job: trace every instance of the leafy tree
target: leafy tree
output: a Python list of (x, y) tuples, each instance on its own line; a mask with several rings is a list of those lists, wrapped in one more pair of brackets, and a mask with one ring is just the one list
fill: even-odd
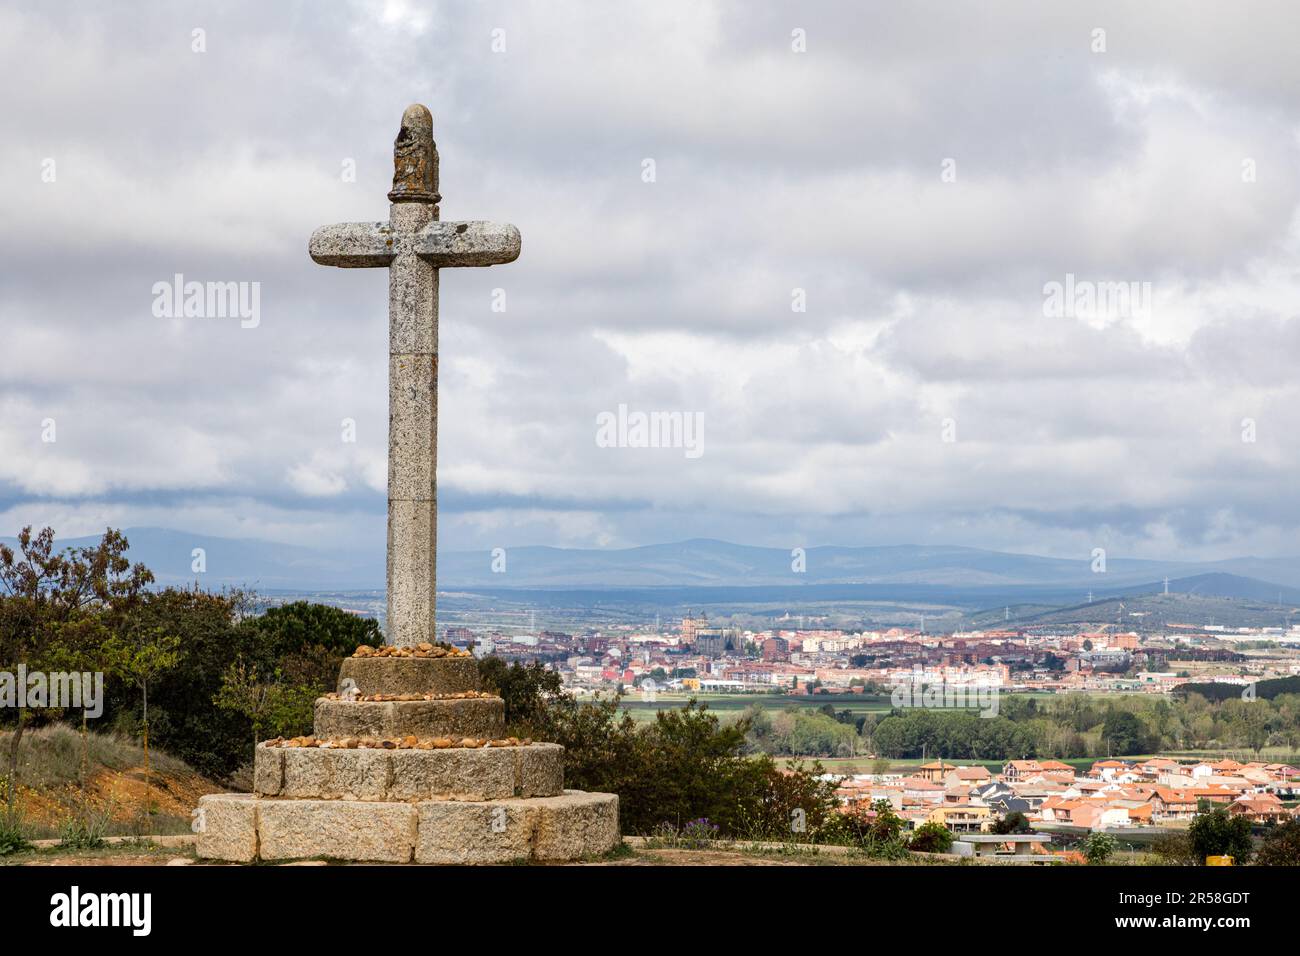
[(992, 832), (996, 834), (1021, 834), (1031, 832), (1031, 828), (1028, 820), (1021, 811), (1013, 811), (993, 823)]
[(239, 627), (253, 632), (253, 638), (263, 650), (263, 665), (274, 662), (274, 667), (282, 672), (284, 680), (291, 684), (315, 686), (322, 692), (334, 688), (342, 660), (362, 644), (377, 645), (384, 642), (376, 620), (355, 615), (334, 607), (300, 601), (267, 609), (265, 613), (242, 620)]
[(236, 712), (248, 719), (251, 725), (254, 750), (265, 733), (283, 736), (296, 736), (307, 732), (311, 727), (316, 699), (320, 696), (319, 688), (308, 685), (297, 685), (285, 682), (278, 671), (268, 680), (263, 680), (255, 664), (249, 664), (241, 656), (229, 666), (223, 676), (221, 687), (213, 698), (213, 703), (219, 708)]
[(1146, 753), (1150, 747), (1147, 728), (1140, 718), (1132, 712), (1111, 708), (1107, 713), (1102, 726), (1102, 737), (1109, 742), (1111, 752), (1117, 755)]
[(853, 756), (859, 748), (856, 726), (849, 711), (836, 712), (831, 704), (814, 711), (792, 707), (773, 716), (757, 705), (747, 709), (745, 717), (749, 724), (748, 740), (752, 750), (773, 754), (832, 756)]
[[(136, 625), (146, 632), (161, 632), (179, 638), (177, 665), (149, 684), (149, 732), (158, 745), (202, 773), (222, 779), (246, 760), (247, 720), (237, 713), (207, 705), (218, 691), (227, 666), (240, 656), (267, 668), (275, 666), (272, 653), (256, 643), (256, 629), (238, 626), (238, 618), (251, 612), (247, 596), (239, 592), (209, 593), (196, 588), (168, 589), (150, 594), (134, 614)], [(140, 696), (116, 692), (110, 695), (111, 718), (116, 729), (136, 734), (141, 724)]]
[(871, 808), (875, 815), (874, 821), (870, 824), (868, 833), (870, 838), (878, 842), (894, 841), (899, 838), (905, 825), (903, 820), (894, 812), (893, 808), (887, 800), (882, 799), (874, 802)]
[(1103, 832), (1094, 832), (1080, 842), (1080, 848), (1089, 865), (1101, 865), (1106, 863), (1114, 853), (1117, 848), (1117, 842), (1114, 837)]
[[(314, 698), (335, 687), (340, 661), (360, 643), (378, 642), (377, 624), (337, 608), (298, 602), (255, 615), (254, 597), (242, 591), (212, 593), (194, 589), (169, 589), (150, 595), (135, 614), (143, 628), (159, 628), (180, 638), (180, 659), (176, 667), (149, 686), (150, 738), (203, 773), (223, 779), (249, 760), (248, 741), (255, 733), (249, 712), (237, 706), (195, 706), (195, 702), (209, 703), (219, 696), (233, 663), (241, 662), (247, 671), (256, 672), (258, 683), (274, 685), (259, 715), (261, 730), (283, 733), (301, 733), (308, 730)], [(138, 721), (132, 702), (120, 698), (115, 703), (115, 724), (128, 730)]]
[(1193, 820), (1188, 831), (1196, 865), (1203, 865), (1208, 856), (1230, 855), (1238, 865), (1248, 863), (1253, 851), (1253, 842), (1251, 838), (1251, 824), (1245, 816), (1232, 816), (1225, 807), (1219, 805), (1210, 810), (1202, 800), (1200, 811)]
[(893, 711), (876, 725), (872, 732), (872, 741), (879, 754), (894, 757), (919, 757), (924, 753), (932, 757), (1001, 760), (1038, 756), (1039, 733), (1031, 723), (1019, 724), (1004, 716), (982, 718), (973, 710), (942, 710), (912, 708)]
[(252, 740), (254, 748), (261, 739), (263, 726), (269, 709), (272, 685), (260, 680), (256, 665), (249, 665), (241, 655), (229, 665), (223, 676), (220, 688), (211, 700), (218, 708), (239, 713), (250, 721), (252, 728)]
[[(118, 532), (108, 528), (96, 546), (55, 550), (53, 529), (47, 527), (33, 536), (30, 525), (18, 533), (18, 551), (0, 543), (0, 665), (13, 672), (21, 663), (30, 671), (59, 669), (58, 664), (82, 659), (128, 617), (145, 596), (154, 576), (141, 564), (131, 565), (125, 556), (129, 542)], [(9, 742), (6, 794), (8, 816), (12, 819), (19, 780), (18, 759), (22, 737), (28, 726), (60, 716), (56, 709), (0, 708), (0, 716), (14, 723)]]
[(125, 635), (114, 635), (104, 643), (104, 654), (113, 673), (124, 678), (142, 692), (142, 717), (146, 818), (151, 812), (149, 750), (148, 693), (149, 683), (176, 666), (179, 659), (179, 637), (165, 633), (161, 628), (130, 628)]
[(547, 700), (562, 693), (562, 683), (559, 674), (546, 668), (536, 661), (523, 666), (516, 662), (508, 665), (501, 658), (490, 656), (478, 660), (478, 666), (482, 687), (494, 689), (505, 702), (507, 724), (527, 734), (538, 735), (539, 727), (544, 724)]
[(1041, 659), (1039, 663), (1046, 669), (1050, 671), (1060, 671), (1064, 669), (1065, 665), (1065, 661), (1055, 654), (1051, 652), (1047, 652)]
[(1293, 819), (1269, 829), (1265, 836), (1255, 857), (1255, 864), (1265, 866), (1300, 866), (1300, 820)]

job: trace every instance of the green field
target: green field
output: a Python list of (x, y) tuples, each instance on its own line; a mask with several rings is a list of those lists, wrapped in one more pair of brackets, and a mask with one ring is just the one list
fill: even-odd
[[(644, 701), (639, 693), (633, 693), (621, 698), (621, 708), (629, 712), (637, 722), (649, 722), (656, 711), (679, 708), (692, 698), (708, 706), (709, 710), (724, 715), (738, 713), (755, 704), (769, 711), (778, 712), (792, 707), (818, 709), (829, 705), (837, 711), (847, 710), (856, 716), (869, 713), (883, 714), (892, 710), (889, 695), (792, 695), (753, 693), (687, 693), (658, 691), (654, 702)], [(1028, 692), (1015, 696), (1043, 700), (1055, 699), (1062, 695), (1038, 692)], [(1114, 692), (1089, 692), (1086, 696), (1099, 698), (1121, 696)]]
[[(680, 708), (693, 698), (724, 720), (734, 718), (751, 706), (758, 705), (770, 713), (777, 713), (792, 708), (817, 710), (828, 705), (838, 712), (846, 710), (856, 716), (867, 714), (886, 714), (893, 708), (887, 695), (792, 695), (747, 693), (669, 693), (660, 691), (653, 702), (644, 700), (638, 693), (623, 697), (619, 705), (639, 724), (650, 723), (658, 711)], [(1215, 760), (1231, 758), (1241, 762), (1260, 760), (1300, 765), (1300, 755), (1286, 747), (1265, 747), (1259, 754), (1239, 748), (1233, 749), (1167, 751), (1159, 754), (1114, 754), (1115, 759), (1137, 760), (1158, 756), (1184, 760)], [(854, 757), (824, 757), (819, 760), (827, 770), (846, 773), (870, 773), (874, 762), (869, 756)], [(944, 757), (945, 762), (967, 766), (985, 766), (993, 772), (1000, 772), (1003, 761)], [(890, 761), (893, 772), (911, 770), (939, 757), (931, 756), (927, 760), (898, 758)], [(1086, 770), (1100, 757), (1066, 758), (1061, 760), (1079, 770)], [(1087, 696), (1101, 698), (1117, 696), (1114, 692), (1088, 692)], [(1038, 699), (1050, 699), (1059, 695), (1040, 693), (1022, 695)], [(810, 762), (814, 757), (780, 758), (787, 763), (793, 758)]]
[(825, 695), (795, 696), (768, 694), (698, 694), (668, 693), (659, 691), (654, 702), (644, 701), (639, 694), (628, 695), (622, 699), (620, 706), (627, 711), (639, 722), (650, 722), (657, 711), (679, 709), (693, 697), (711, 711), (723, 716), (738, 714), (753, 705), (758, 704), (768, 711), (777, 712), (793, 707), (817, 710), (829, 704), (837, 711), (847, 710), (856, 715), (871, 713), (886, 713), (892, 708), (888, 696), (838, 695)]

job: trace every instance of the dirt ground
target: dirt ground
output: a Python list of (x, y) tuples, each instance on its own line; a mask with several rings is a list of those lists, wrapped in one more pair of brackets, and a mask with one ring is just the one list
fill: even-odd
[[(590, 866), (879, 866), (891, 864), (852, 854), (806, 851), (759, 851), (736, 848), (682, 849), (653, 849), (628, 847), (605, 859), (586, 861), (568, 865)], [(0, 856), (0, 865), (35, 866), (90, 866), (239, 865), (196, 860), (192, 846), (151, 846), (125, 842), (92, 850), (67, 851), (51, 848), (26, 851), (7, 858)], [(318, 861), (302, 861), (283, 865), (334, 865)]]
[(147, 796), (154, 815), (188, 819), (200, 796), (208, 793), (219, 792), (221, 788), (197, 774), (163, 774), (153, 769), (146, 788), (143, 765), (120, 771), (101, 769), (90, 779), (84, 792), (74, 785), (53, 791), (21, 787), (18, 791), (24, 819), (34, 826), (54, 828), (67, 817), (70, 807), (79, 805), (84, 799), (92, 813), (106, 813), (116, 822), (126, 822), (141, 812)]

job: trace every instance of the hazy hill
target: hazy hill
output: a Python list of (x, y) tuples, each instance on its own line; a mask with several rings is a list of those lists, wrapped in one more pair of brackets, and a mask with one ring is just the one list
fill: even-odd
[[(1182, 590), (1277, 601), (1277, 588), (1300, 588), (1300, 558), (1265, 559), (1240, 558), (1208, 563), (1134, 560), (1111, 556), (1105, 574), (1092, 574), (1089, 555), (1067, 559), (958, 547), (913, 546), (807, 547), (805, 573), (794, 573), (790, 549), (748, 546), (708, 539), (609, 550), (536, 547), (507, 548), (504, 573), (495, 573), (490, 551), (451, 551), (439, 553), (439, 585), (446, 588), (784, 588), (868, 586), (874, 595), (892, 590), (961, 592), (974, 602), (1019, 597), (1053, 603), (1076, 600), (1090, 589), (1098, 593), (1159, 589), (1163, 576), (1179, 582)], [(385, 565), (382, 535), (345, 550), (310, 548), (246, 538), (229, 538), (153, 528), (127, 528), (132, 560), (143, 561), (165, 585), (199, 580), (207, 587), (245, 584), (265, 590), (371, 589), (383, 586)], [(195, 548), (204, 548), (207, 570), (202, 576), (190, 571)], [(95, 538), (59, 539), (60, 546), (94, 544)]]
[(1048, 600), (1040, 599), (1001, 608), (994, 606), (968, 615), (968, 626), (1032, 625), (1113, 624), (1122, 628), (1157, 627), (1173, 623), (1200, 625), (1215, 624), (1230, 627), (1288, 627), (1296, 617), (1300, 620), (1300, 590), (1240, 576), (1214, 572), (1169, 581), (1169, 594), (1163, 593), (1163, 581), (1115, 591), (1096, 591), (1092, 602)]
[[(198, 582), (204, 587), (215, 588), (230, 585), (247, 585), (265, 589), (323, 590), (336, 588), (363, 589), (384, 586), (385, 566), (382, 537), (375, 549), (338, 552), (251, 539), (228, 538), (155, 528), (131, 528), (124, 531), (130, 545), (128, 556), (134, 562), (142, 562), (153, 571), (160, 585)], [(96, 537), (56, 538), (56, 547), (92, 546), (100, 540)], [(206, 574), (192, 572), (193, 550), (201, 548), (205, 551)], [(16, 547), (14, 538), (0, 538), (6, 544)]]

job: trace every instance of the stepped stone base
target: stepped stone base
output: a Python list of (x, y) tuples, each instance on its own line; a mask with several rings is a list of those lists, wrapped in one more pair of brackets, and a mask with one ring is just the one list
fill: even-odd
[(269, 798), (248, 794), (214, 794), (201, 798), (198, 857), (243, 862), (323, 857), (352, 861), (441, 864), (569, 861), (605, 854), (619, 843), (617, 795), (568, 790), (557, 796), (527, 799), (515, 798), (474, 802), (434, 801), (411, 803)]
[[(211, 794), (200, 799), (197, 854), (203, 858), (243, 862), (324, 858), (362, 862), (446, 864), (567, 861), (602, 855), (620, 843), (617, 795), (563, 790), (564, 747), (546, 742), (512, 747), (376, 748), (256, 747), (253, 794)], [(439, 700), (379, 701), (321, 698), (315, 708), (314, 735), (319, 738), (415, 738), (426, 746), (441, 738), (503, 739), (505, 703), (498, 697), (468, 697)], [(364, 657), (343, 660), (339, 691), (354, 689), (362, 695), (448, 695), (479, 689), (478, 664), (473, 658)]]
[(452, 658), (422, 658), (378, 657), (358, 658), (350, 657), (343, 660), (340, 670), (339, 692), (345, 691), (344, 682), (350, 679), (363, 697), (378, 694), (438, 694), (457, 693), (479, 689), (478, 665), (474, 657)]
[(494, 739), (505, 736), (505, 706), (501, 697), (424, 701), (355, 701), (320, 699), (315, 703), (314, 730), (321, 737), (398, 737), (412, 735), (423, 738), (449, 737), (456, 738), (470, 737)]
[(431, 800), (482, 801), (514, 797), (549, 797), (563, 793), (563, 748), (557, 744), (539, 743), (515, 747), (454, 748), (429, 750), (331, 749), (257, 746), (255, 757), (254, 793), (269, 797), (370, 802)]

